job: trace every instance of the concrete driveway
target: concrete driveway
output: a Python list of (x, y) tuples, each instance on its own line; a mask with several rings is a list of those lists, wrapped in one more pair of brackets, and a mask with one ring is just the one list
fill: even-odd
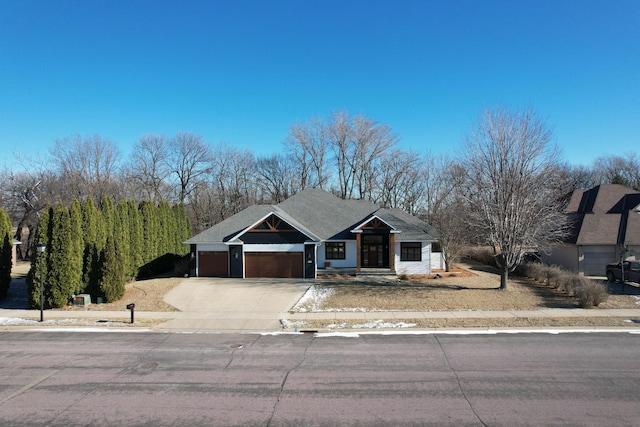
[(302, 297), (312, 283), (299, 279), (237, 279), (215, 278), (189, 278), (165, 295), (164, 301), (182, 311), (176, 318), (157, 326), (160, 330), (179, 330), (239, 332), (258, 332), (279, 330), (281, 327), (279, 319), (285, 317), (290, 308)]

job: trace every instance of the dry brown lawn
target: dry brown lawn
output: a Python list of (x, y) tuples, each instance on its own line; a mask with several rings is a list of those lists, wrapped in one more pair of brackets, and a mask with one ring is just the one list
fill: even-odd
[[(466, 264), (451, 274), (437, 271), (434, 275), (423, 277), (410, 277), (406, 280), (384, 280), (364, 282), (357, 279), (320, 282), (320, 285), (332, 289), (334, 294), (325, 299), (318, 311), (348, 311), (355, 308), (367, 311), (439, 311), (472, 310), (535, 310), (547, 308), (578, 308), (578, 303), (576, 298), (542, 284), (521, 277), (510, 277), (509, 287), (505, 292), (499, 289), (499, 275), (489, 267), (472, 264)], [(637, 303), (638, 299), (631, 295), (618, 295), (612, 294), (599, 308), (640, 308)], [(432, 278), (438, 273), (442, 278)]]

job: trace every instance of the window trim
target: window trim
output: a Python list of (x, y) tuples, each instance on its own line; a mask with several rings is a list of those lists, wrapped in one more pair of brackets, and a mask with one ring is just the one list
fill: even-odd
[(422, 262), (422, 242), (401, 242), (400, 247), (400, 261), (405, 262)]
[(325, 242), (325, 260), (342, 260), (346, 259), (346, 242)]

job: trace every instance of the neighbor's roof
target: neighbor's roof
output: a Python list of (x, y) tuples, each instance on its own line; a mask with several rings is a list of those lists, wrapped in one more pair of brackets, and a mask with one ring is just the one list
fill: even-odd
[(640, 243), (640, 213), (636, 211), (640, 201), (640, 193), (630, 188), (616, 184), (600, 185), (588, 190), (575, 190), (567, 207), (567, 211), (574, 225), (572, 234), (567, 242), (581, 245), (612, 245), (619, 244)]
[(271, 213), (277, 215), (315, 241), (334, 240), (341, 240), (353, 238), (350, 230), (375, 214), (400, 232), (395, 237), (396, 241), (411, 240), (435, 240), (429, 232), (428, 224), (398, 209), (382, 209), (368, 201), (358, 200), (344, 200), (320, 189), (307, 189), (276, 205), (254, 205), (230, 217), (186, 241), (187, 244), (230, 242), (237, 235)]

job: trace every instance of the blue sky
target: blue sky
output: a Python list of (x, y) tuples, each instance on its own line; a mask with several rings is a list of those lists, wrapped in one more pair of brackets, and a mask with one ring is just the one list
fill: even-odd
[(57, 137), (98, 134), (117, 143), (125, 156), (140, 135), (195, 132), (214, 145), (222, 142), (264, 155), (281, 152), (290, 124), (339, 110), (360, 113), (390, 126), (401, 139), (401, 148), (453, 153), (485, 107), (534, 108), (552, 126), (565, 160), (575, 164), (588, 164), (598, 155), (640, 151), (640, 2), (636, 0), (594, 1), (511, 1), (453, 0), (349, 1), (344, 0), (258, 1), (65, 0), (15, 1), (0, 0), (0, 152), (4, 165), (18, 153), (29, 155), (48, 151)]

